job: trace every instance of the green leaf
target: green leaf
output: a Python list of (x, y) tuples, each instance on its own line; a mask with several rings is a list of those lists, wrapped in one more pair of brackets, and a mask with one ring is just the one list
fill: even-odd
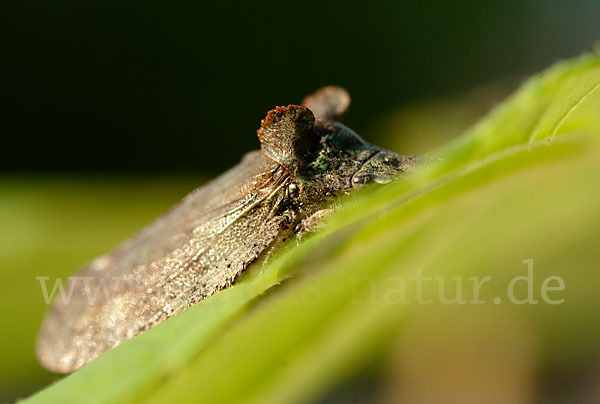
[[(323, 395), (377, 357), (391, 351), (403, 333), (441, 319), (460, 318), (485, 310), (485, 318), (496, 318), (500, 310), (509, 321), (521, 321), (532, 331), (535, 349), (544, 352), (532, 361), (566, 364), (600, 353), (600, 322), (597, 316), (580, 314), (599, 310), (600, 300), (594, 286), (600, 279), (593, 265), (599, 259), (596, 246), (600, 241), (600, 189), (595, 185), (600, 169), (600, 56), (588, 54), (576, 60), (560, 63), (525, 84), (518, 92), (458, 140), (435, 152), (435, 160), (400, 183), (362, 193), (348, 202), (323, 232), (284, 252), (264, 268), (256, 268), (237, 285), (219, 293), (102, 356), (95, 361), (25, 401), (31, 403), (231, 402), (302, 402)], [(557, 275), (565, 281), (565, 291), (553, 293), (566, 301), (562, 304), (518, 305), (506, 302), (506, 287), (515, 276), (526, 274), (527, 260), (533, 258), (538, 280)], [(479, 295), (488, 304), (442, 304), (434, 301), (439, 289), (434, 281), (419, 289), (411, 280), (421, 276), (465, 279), (486, 274), (492, 278)], [(433, 300), (433, 304), (418, 304), (421, 296)], [(501, 295), (502, 304), (491, 303)]]

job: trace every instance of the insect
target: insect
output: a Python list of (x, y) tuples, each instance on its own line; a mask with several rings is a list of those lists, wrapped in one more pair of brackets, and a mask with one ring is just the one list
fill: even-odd
[[(349, 95), (343, 88), (326, 87), (305, 98), (302, 104), (276, 108), (268, 112), (258, 131), (261, 150), (247, 153), (239, 164), (212, 181), (194, 191), (154, 222), (111, 252), (96, 259), (83, 268), (70, 282), (85, 279), (75, 285), (70, 301), (55, 300), (43, 323), (37, 345), (37, 355), (42, 365), (52, 371), (64, 373), (72, 372), (112, 348), (219, 291), (232, 285), (238, 276), (253, 262), (261, 262), (286, 239), (313, 230), (326, 214), (334, 198), (370, 183), (387, 183), (412, 167), (419, 158), (386, 151), (365, 142), (353, 131), (338, 122), (350, 104)], [(103, 283), (112, 285), (113, 294), (96, 293)]]

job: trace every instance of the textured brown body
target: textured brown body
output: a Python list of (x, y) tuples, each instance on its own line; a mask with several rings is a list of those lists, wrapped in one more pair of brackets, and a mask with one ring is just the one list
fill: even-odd
[[(384, 151), (366, 143), (350, 130), (335, 122), (349, 101), (344, 90), (329, 87), (324, 96), (313, 96), (315, 111), (319, 111), (317, 124), (309, 108), (294, 106), (272, 110), (263, 122), (259, 135), (263, 150), (248, 153), (238, 165), (211, 182), (193, 192), (153, 223), (112, 252), (95, 260), (82, 269), (70, 282), (75, 282), (73, 295), (68, 302), (57, 298), (45, 319), (37, 346), (39, 360), (48, 369), (59, 372), (71, 372), (113, 347), (232, 284), (243, 270), (282, 239), (301, 231), (303, 220), (319, 215), (333, 197), (370, 181), (387, 182), (388, 178), (408, 169), (415, 158)], [(111, 294), (104, 294), (103, 287)], [(305, 103), (311, 105), (310, 97)]]

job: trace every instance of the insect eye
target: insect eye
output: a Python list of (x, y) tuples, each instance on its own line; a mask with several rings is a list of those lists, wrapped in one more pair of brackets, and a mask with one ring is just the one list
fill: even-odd
[(392, 156), (385, 156), (383, 160), (385, 164), (394, 166), (398, 166), (399, 164), (399, 163), (398, 159)]
[(352, 183), (355, 188), (359, 187), (372, 181), (373, 178), (371, 174), (367, 173), (359, 173), (355, 175), (354, 175), (352, 179)]

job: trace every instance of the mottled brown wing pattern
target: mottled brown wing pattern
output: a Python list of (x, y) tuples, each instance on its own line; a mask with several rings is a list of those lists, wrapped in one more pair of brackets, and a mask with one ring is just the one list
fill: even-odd
[[(286, 218), (276, 214), (283, 199), (287, 176), (278, 164), (267, 158), (260, 152), (252, 152), (245, 156), (244, 161), (212, 182), (191, 193), (173, 208), (131, 239), (125, 242), (114, 251), (91, 262), (70, 282), (77, 282), (70, 302), (55, 301), (44, 323), (38, 342), (38, 355), (43, 365), (58, 372), (71, 372), (102, 353), (227, 286), (276, 239), (286, 223)], [(112, 294), (107, 297), (105, 289)]]
[(346, 90), (336, 87), (326, 87), (305, 98), (303, 105), (290, 105), (270, 110), (257, 133), (262, 151), (249, 153), (240, 164), (208, 184), (193, 192), (163, 216), (110, 253), (95, 260), (80, 271), (66, 287), (67, 293), (72, 289), (73, 293), (70, 299), (55, 301), (44, 322), (38, 342), (38, 358), (44, 367), (59, 372), (73, 371), (106, 351), (233, 283), (238, 275), (254, 261), (263, 262), (285, 238), (318, 228), (334, 198), (371, 183), (388, 183), (414, 165), (415, 158), (380, 149), (365, 142), (352, 130), (336, 122), (348, 108), (350, 99)]
[(352, 130), (336, 122), (350, 105), (350, 98), (346, 90), (336, 87), (325, 87), (305, 99), (303, 104), (275, 108), (262, 120), (258, 135), (262, 151), (249, 153), (240, 164), (206, 185), (193, 192), (149, 226), (110, 253), (95, 260), (81, 270), (66, 287), (67, 295), (73, 290), (71, 299), (57, 299), (45, 319), (38, 342), (38, 357), (44, 367), (59, 372), (73, 371), (106, 351), (233, 283), (238, 275), (253, 261), (263, 262), (280, 242), (292, 234), (300, 236), (322, 222), (328, 205), (334, 198), (371, 183), (388, 183), (414, 165), (415, 158), (387, 151), (366, 143)]

